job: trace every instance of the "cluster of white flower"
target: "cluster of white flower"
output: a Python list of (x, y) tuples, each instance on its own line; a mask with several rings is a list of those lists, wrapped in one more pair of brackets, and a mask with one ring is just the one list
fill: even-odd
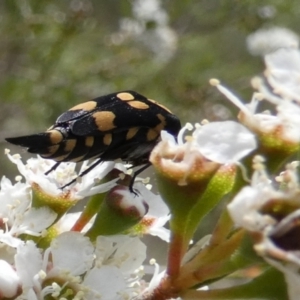
[(298, 173), (299, 164), (296, 161), (286, 167), (288, 168), (276, 178), (276, 181), (267, 175), (263, 162), (261, 157), (257, 157), (254, 165), (255, 171), (250, 185), (243, 188), (228, 206), (230, 214), (236, 225), (240, 226), (256, 236), (255, 241), (254, 248), (258, 254), (262, 256), (268, 263), (284, 273), (288, 287), (290, 300), (299, 298), (299, 284), (294, 284), (299, 281), (300, 258), (299, 251), (300, 247), (299, 238), (300, 200), (300, 191)]
[[(279, 176), (269, 175), (267, 166), (270, 162), (267, 154), (263, 157), (257, 156), (254, 160), (254, 172), (252, 178), (251, 185), (243, 187), (228, 206), (230, 214), (236, 225), (244, 228), (255, 235), (254, 249), (271, 265), (283, 272), (288, 288), (289, 299), (298, 299), (300, 291), (299, 286), (300, 253), (299, 232), (300, 202), (299, 169), (299, 161), (289, 163), (286, 168)], [(300, 62), (299, 37), (294, 33), (282, 28), (274, 28), (257, 32), (249, 37), (248, 42), (251, 54), (263, 51), (266, 68), (263, 78), (254, 78), (253, 85), (259, 92), (254, 95), (250, 104), (245, 105), (227, 89), (219, 84), (216, 85), (223, 94), (240, 108), (240, 121), (259, 136), (260, 146), (273, 148), (274, 156), (283, 162), (284, 157), (276, 157), (276, 151), (284, 150), (287, 159), (293, 153), (299, 152), (300, 134), (300, 84)], [(256, 113), (258, 102), (265, 100), (275, 107), (276, 112), (273, 116), (270, 112)], [(266, 138), (273, 140), (273, 145), (267, 145)], [(255, 47), (263, 47), (266, 49), (259, 49)], [(278, 151), (277, 156), (281, 156)]]
[[(43, 299), (48, 295), (77, 299), (129, 299), (144, 293), (148, 293), (158, 285), (163, 275), (157, 265), (151, 282), (147, 283), (142, 280), (143, 263), (146, 256), (146, 246), (136, 237), (114, 235), (110, 237), (98, 236), (94, 244), (84, 235), (92, 225), (92, 221), (88, 223), (80, 233), (71, 230), (81, 214), (67, 212), (57, 220), (59, 215), (46, 206), (36, 208), (32, 208), (32, 199), (36, 186), (44, 194), (70, 203), (68, 207), (72, 207), (84, 197), (106, 192), (116, 186), (119, 177), (99, 185), (100, 180), (116, 167), (125, 171), (122, 165), (109, 162), (99, 166), (64, 191), (60, 188), (77, 175), (74, 163), (63, 163), (45, 177), (44, 173), (53, 166), (53, 162), (39, 158), (31, 158), (25, 165), (19, 155), (11, 155), (7, 150), (6, 155), (18, 168), (26, 183), (21, 183), (22, 177), (17, 175), (18, 182), (14, 185), (6, 178), (2, 178), (0, 196), (0, 217), (3, 228), (0, 233), (0, 241), (2, 246), (0, 284), (1, 291), (7, 298), (18, 295), (18, 299)], [(162, 141), (154, 152), (165, 152), (161, 147), (170, 147), (169, 151), (179, 154), (182, 147), (185, 157), (179, 165), (173, 158), (168, 163), (188, 171), (196, 156), (201, 156), (203, 160), (214, 165), (235, 163), (254, 149), (256, 144), (253, 134), (237, 122), (208, 123), (203, 126), (197, 125), (190, 139), (184, 136), (187, 129), (193, 129), (189, 123), (180, 132), (177, 143), (172, 136), (163, 131)], [(144, 200), (149, 208), (138, 224), (128, 231), (132, 235), (151, 234), (169, 242), (171, 233), (164, 226), (170, 217), (169, 210), (159, 195), (155, 195), (140, 182), (136, 182), (135, 187), (139, 195), (128, 194), (124, 191), (119, 192), (126, 201), (126, 207), (141, 207)], [(38, 240), (48, 235), (55, 231), (55, 237), (50, 239), (49, 246), (43, 249)], [(85, 163), (80, 171), (89, 166)], [(24, 234), (32, 236), (24, 239)], [(201, 143), (204, 138), (207, 142)], [(35, 237), (37, 242), (32, 242)]]
[[(283, 162), (299, 151), (300, 137), (300, 81), (300, 52), (298, 48), (298, 39), (292, 34), (280, 43), (276, 38), (286, 30), (261, 31), (249, 38), (249, 43), (264, 41), (265, 45), (270, 45), (264, 57), (266, 66), (264, 77), (253, 79), (253, 85), (256, 90), (249, 104), (245, 104), (217, 80), (212, 79), (211, 83), (235, 105), (240, 109), (239, 122), (229, 121), (184, 125), (176, 139), (166, 132), (162, 131), (161, 140), (151, 153), (150, 159), (155, 169), (164, 201), (145, 187), (141, 182), (134, 183), (136, 194), (130, 193), (127, 187), (120, 184), (121, 178), (112, 174), (126, 173), (124, 166), (113, 162), (104, 162), (65, 190), (60, 190), (62, 186), (78, 176), (73, 163), (62, 163), (45, 177), (44, 173), (55, 166), (53, 162), (39, 158), (32, 158), (25, 165), (19, 155), (5, 154), (18, 168), (22, 176), (17, 176), (15, 185), (5, 177), (0, 182), (0, 297), (24, 300), (40, 300), (50, 297), (57, 299), (108, 299), (154, 299), (159, 294), (161, 299), (179, 296), (183, 285), (187, 290), (227, 275), (232, 266), (228, 262), (239, 246), (241, 236), (230, 228), (216, 230), (204, 245), (192, 247), (187, 251), (191, 238), (203, 216), (234, 186), (238, 165), (244, 171), (246, 165), (250, 174), (249, 157), (253, 157), (253, 169), (250, 185), (245, 175), (235, 187), (236, 194), (227, 208), (234, 223), (254, 236), (254, 249), (268, 263), (283, 272), (286, 279), (290, 300), (297, 300), (300, 292), (299, 288), (300, 252), (299, 231), (300, 209), (299, 162), (290, 162), (279, 176), (275, 176), (273, 170), (282, 166)], [(142, 234), (151, 234), (171, 243), (167, 272), (160, 272), (157, 263), (151, 282), (142, 280), (144, 273), (143, 264), (146, 258), (146, 246), (139, 240)], [(147, 22), (154, 22), (162, 26), (167, 26), (167, 16), (160, 6), (159, 0), (134, 0), (134, 15), (144, 27)], [(87, 211), (71, 214), (68, 210), (85, 197), (99, 201), (98, 195), (103, 194), (103, 211), (97, 206), (84, 222)], [(265, 100), (275, 112), (266, 111), (259, 112), (259, 104)], [(214, 254), (219, 258), (218, 245), (226, 262), (214, 260)], [(169, 221), (172, 232), (163, 227)], [(85, 161), (79, 174), (89, 165)], [(181, 280), (180, 286), (176, 291), (176, 284)], [(102, 232), (98, 227), (101, 218)], [(267, 42), (265, 38), (270, 38), (273, 44)], [(187, 264), (192, 270), (189, 275)], [(218, 262), (222, 271), (217, 270)], [(252, 44), (250, 51), (255, 52)], [(184, 278), (180, 278), (182, 269)], [(223, 233), (224, 237), (216, 236)]]
[(123, 18), (120, 22), (120, 31), (112, 36), (113, 41), (120, 43), (120, 42), (127, 38), (133, 38), (137, 41), (142, 44), (155, 54), (155, 57), (160, 63), (169, 61), (173, 56), (177, 48), (177, 36), (175, 32), (168, 24), (168, 16), (166, 10), (163, 9), (160, 0), (132, 0), (132, 6), (133, 18)]
[(125, 236), (98, 237), (95, 246), (79, 232), (64, 232), (52, 241), (50, 246), (42, 253), (32, 241), (21, 244), (16, 248), (16, 253), (13, 258), (13, 267), (6, 260), (1, 260), (1, 267), (0, 278), (2, 295), (6, 297), (12, 297), (21, 292), (17, 299), (31, 300), (44, 299), (48, 295), (62, 299), (114, 299), (129, 299), (140, 292), (139, 282), (143, 274), (141, 266), (146, 256), (145, 246), (138, 238)]
[[(42, 300), (48, 295), (68, 299), (130, 299), (142, 293), (148, 286), (141, 278), (144, 274), (142, 265), (146, 257), (146, 247), (137, 235), (150, 234), (169, 242), (170, 231), (163, 227), (169, 219), (169, 210), (160, 197), (154, 194), (141, 183), (137, 183), (135, 187), (139, 192), (139, 197), (129, 194), (124, 196), (129, 205), (138, 207), (142, 201), (146, 201), (149, 208), (148, 212), (143, 216), (136, 230), (131, 230), (131, 236), (124, 235), (98, 236), (94, 244), (84, 234), (91, 225), (91, 221), (81, 232), (69, 231), (81, 214), (67, 212), (58, 220), (55, 212), (46, 206), (36, 208), (32, 207), (33, 187), (37, 185), (44, 195), (52, 197), (60, 197), (66, 201), (72, 203), (70, 207), (85, 197), (105, 192), (115, 186), (117, 179), (113, 179), (107, 183), (97, 185), (100, 179), (115, 167), (125, 170), (122, 165), (108, 162), (102, 164), (65, 191), (59, 188), (76, 176), (75, 163), (63, 163), (48, 175), (43, 174), (52, 167), (53, 162), (39, 158), (32, 158), (24, 165), (19, 155), (10, 155), (8, 150), (6, 153), (10, 160), (17, 165), (20, 172), (26, 180), (23, 184), (21, 175), (16, 177), (17, 181), (14, 185), (8, 178), (2, 177), (0, 188), (0, 222), (1, 226), (0, 235), (0, 262), (1, 266), (0, 279), (0, 285), (1, 295), (15, 299)], [(50, 227), (50, 234), (56, 233), (49, 246), (45, 248), (39, 244), (39, 239), (49, 234)], [(84, 163), (83, 168), (88, 167)]]

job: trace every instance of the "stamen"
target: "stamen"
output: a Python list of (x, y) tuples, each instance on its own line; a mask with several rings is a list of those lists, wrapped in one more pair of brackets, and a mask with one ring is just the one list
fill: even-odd
[(242, 103), (238, 97), (237, 97), (230, 91), (226, 88), (220, 84), (216, 84), (218, 85), (215, 85), (220, 92), (224, 95), (237, 107), (244, 113), (247, 115), (251, 115), (251, 111), (246, 107), (244, 103)]
[(183, 145), (184, 143), (185, 142), (183, 137), (186, 131), (189, 130), (187, 131), (192, 131), (193, 129), (193, 125), (190, 123), (186, 123), (179, 132), (177, 139), (178, 141), (178, 145)]
[(241, 163), (240, 162), (236, 162), (236, 165), (240, 168), (242, 177), (244, 180), (245, 181), (249, 183), (251, 182), (251, 178), (248, 175), (248, 171), (246, 167)]
[(149, 284), (148, 289), (150, 289), (150, 290), (155, 286), (157, 279), (156, 279), (159, 273), (159, 265), (160, 264), (156, 263), (156, 260), (152, 258), (153, 259), (150, 259), (149, 263), (151, 264), (149, 265), (154, 265), (154, 270), (152, 278)]
[(22, 176), (21, 175), (17, 175), (15, 178), (16, 181), (19, 182), (22, 180)]

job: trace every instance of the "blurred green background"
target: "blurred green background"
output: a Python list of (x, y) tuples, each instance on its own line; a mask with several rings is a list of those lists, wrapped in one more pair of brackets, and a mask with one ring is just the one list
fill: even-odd
[[(49, 127), (61, 113), (76, 104), (104, 94), (127, 89), (135, 90), (166, 105), (181, 118), (183, 122), (199, 122), (203, 119), (216, 120), (235, 118), (236, 110), (231, 108), (217, 91), (209, 85), (208, 80), (213, 77), (220, 79), (245, 99), (249, 99), (251, 95), (250, 78), (263, 71), (263, 63), (260, 57), (253, 57), (247, 51), (245, 40), (248, 35), (260, 28), (271, 26), (283, 26), (297, 32), (300, 24), (300, 1), (272, 0), (268, 1), (242, 0), (170, 0), (166, 1), (150, 0), (117, 1), (85, 0), (45, 1), (41, 0), (1, 0), (0, 5), (0, 146), (2, 154), (6, 147), (26, 158), (25, 151), (6, 143), (3, 138), (42, 131)], [(1, 154), (0, 166), (0, 177), (4, 174), (9, 177), (17, 174), (16, 168)]]

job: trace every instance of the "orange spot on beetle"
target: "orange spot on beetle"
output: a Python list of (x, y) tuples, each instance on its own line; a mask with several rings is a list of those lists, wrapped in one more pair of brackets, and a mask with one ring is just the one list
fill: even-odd
[(88, 147), (92, 147), (94, 143), (94, 137), (92, 136), (88, 136), (87, 138), (86, 136), (85, 142), (85, 146)]
[(112, 134), (105, 134), (103, 138), (103, 143), (108, 146), (111, 144), (112, 140)]
[(75, 106), (69, 109), (70, 110), (81, 110), (90, 111), (96, 108), (97, 106), (97, 102), (95, 101), (88, 101), (83, 103), (82, 103)]
[(100, 131), (107, 131), (111, 130), (116, 127), (113, 122), (114, 122), (115, 117), (116, 117), (114, 113), (109, 111), (98, 111), (100, 112), (95, 112), (93, 115), (94, 120), (97, 127)]
[(147, 133), (147, 141), (151, 141), (156, 139), (158, 136), (158, 132), (154, 129), (149, 129)]
[(153, 128), (149, 129), (147, 133), (147, 140), (150, 141), (154, 140), (159, 136), (160, 132), (164, 129), (166, 125), (166, 121), (165, 117), (161, 114), (157, 114), (158, 119), (161, 121), (158, 125)]
[(149, 101), (153, 103), (162, 108), (168, 112), (172, 114), (172, 113), (168, 108), (154, 100), (150, 99), (148, 99)]
[(46, 158), (50, 158), (56, 153), (60, 146), (61, 145), (55, 145), (51, 146), (47, 148), (48, 152), (47, 154), (42, 154), (41, 157)]
[(134, 100), (134, 96), (132, 94), (125, 92), (121, 92), (123, 93), (119, 93), (116, 95), (120, 100), (124, 101), (127, 101)]
[(157, 126), (153, 128), (156, 132), (160, 133), (160, 131), (164, 129), (166, 125), (166, 120), (164, 116), (160, 114), (157, 114), (158, 119), (161, 121)]
[(53, 145), (59, 144), (63, 139), (63, 136), (61, 132), (57, 130), (51, 130), (46, 132), (50, 135), (49, 136), (50, 140)]
[(134, 108), (139, 109), (148, 109), (149, 107), (149, 105), (143, 102), (139, 101), (130, 101), (126, 103), (129, 103), (127, 104)]
[(65, 142), (64, 151), (69, 153), (72, 152), (76, 145), (77, 141), (76, 139), (70, 139)]
[(129, 129), (126, 135), (126, 140), (128, 140), (134, 137), (138, 131), (139, 129), (139, 127), (133, 127)]

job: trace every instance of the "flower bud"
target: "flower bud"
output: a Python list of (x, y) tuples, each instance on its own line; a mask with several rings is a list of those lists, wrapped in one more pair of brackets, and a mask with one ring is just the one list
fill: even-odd
[(19, 291), (20, 285), (19, 278), (16, 272), (12, 267), (12, 266), (5, 261), (4, 260), (0, 260), (0, 293), (1, 297), (8, 298), (16, 297)]
[(140, 195), (131, 193), (127, 186), (117, 185), (112, 189), (108, 192), (102, 204), (98, 213), (97, 213), (95, 221), (92, 226), (89, 230), (86, 235), (93, 240), (99, 235), (111, 235), (120, 233), (138, 223), (148, 211), (148, 205)]

